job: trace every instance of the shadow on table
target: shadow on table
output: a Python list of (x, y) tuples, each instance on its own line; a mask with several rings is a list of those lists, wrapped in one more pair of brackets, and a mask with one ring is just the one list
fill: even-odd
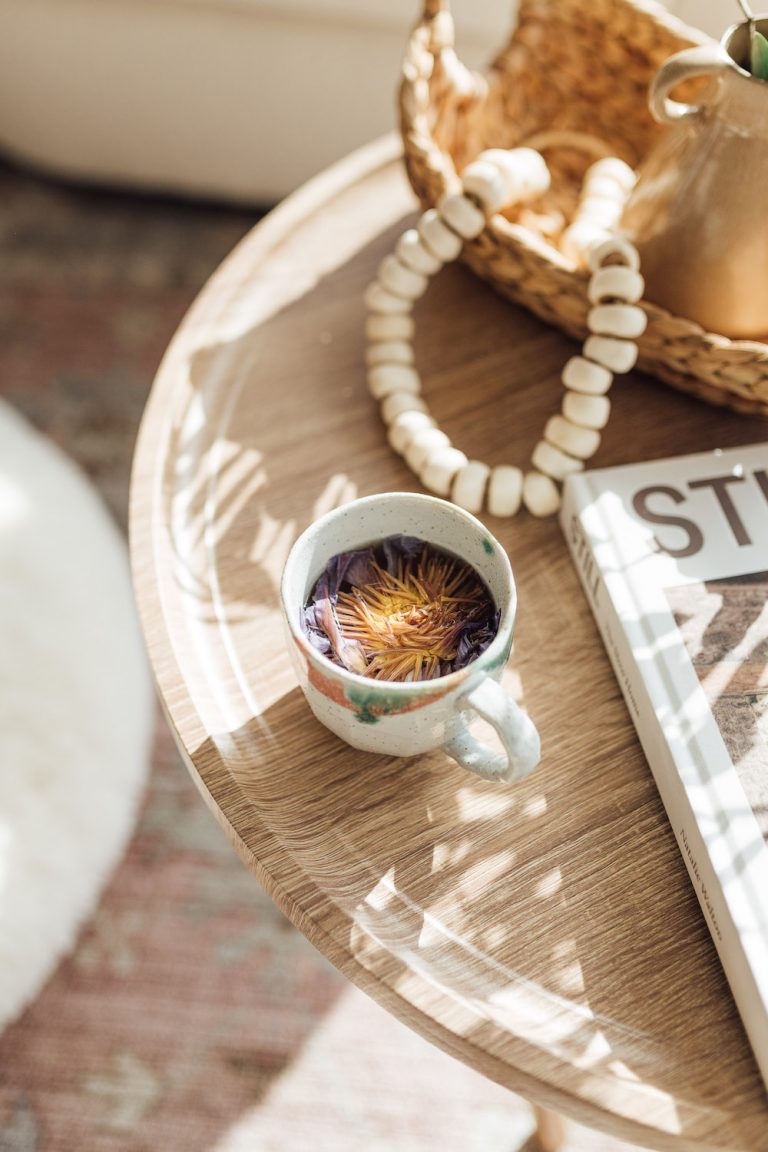
[[(292, 540), (319, 514), (352, 497), (389, 489), (421, 490), (418, 481), (389, 446), (377, 406), (366, 390), (364, 292), (380, 260), (413, 217), (406, 215), (362, 247), (350, 242), (323, 248), (325, 266), (318, 273), (314, 253), (303, 264), (290, 255), (291, 275), (266, 263), (262, 285), (255, 275), (208, 312), (220, 313), (215, 344), (202, 334), (178, 367), (178, 405), (164, 456), (171, 471), (164, 477), (165, 513), (179, 557), (179, 579), (190, 581), (201, 611), (221, 600), (233, 612), (276, 601), (280, 570)], [(472, 458), (525, 466), (548, 418), (560, 407), (562, 365), (576, 348), (573, 341), (499, 296), (462, 266), (443, 270), (415, 309), (415, 354), (429, 408), (448, 436)], [(631, 375), (617, 381), (612, 393), (612, 417), (593, 462), (597, 467), (636, 460), (638, 445), (625, 434), (651, 405), (659, 413), (652, 443), (641, 446), (645, 459), (678, 453), (681, 431), (696, 422), (700, 450), (743, 442), (744, 417), (697, 402), (655, 381)], [(502, 521), (494, 524), (513, 556), (560, 532), (556, 526), (518, 517), (514, 533)]]
[[(622, 1114), (674, 1134), (718, 1115), (718, 1099), (704, 1077), (701, 1098), (679, 1097), (678, 1088), (691, 1082), (673, 1042), (662, 1047), (643, 1027), (643, 1016), (661, 1007), (675, 1015), (664, 981), (664, 953), (649, 956), (635, 938), (635, 952), (648, 972), (642, 1003), (627, 1001), (622, 986), (643, 987), (634, 973), (620, 971), (625, 958), (617, 955), (612, 979), (592, 958), (599, 952), (601, 910), (615, 902), (612, 873), (596, 869), (586, 903), (562, 864), (558, 786), (541, 769), (520, 785), (499, 788), (464, 773), (440, 752), (406, 761), (351, 750), (312, 718), (299, 690), (295, 688), (242, 729), (200, 749), (194, 761), (213, 765), (223, 752), (227, 762), (220, 781), (252, 806), (250, 818), (239, 808), (237, 821), (245, 840), (265, 870), (267, 890), (319, 948), (356, 983), (437, 1044), (535, 1101), (537, 1079), (550, 1083), (559, 1065), (573, 1100), (573, 1119), (586, 1119), (579, 1095), (613, 1112), (611, 1131), (622, 1133)], [(204, 783), (216, 795), (214, 770)], [(627, 1126), (624, 1137), (637, 1139), (638, 1129)], [(584, 862), (573, 865), (575, 885)]]
[[(493, 526), (515, 566), (521, 598), (522, 677), (538, 707), (534, 717), (547, 735), (546, 761), (530, 780), (507, 790), (473, 779), (439, 753), (407, 762), (352, 752), (310, 718), (298, 689), (268, 691), (259, 718), (202, 746), (193, 756), (220, 808), (235, 807), (270, 894), (335, 963), (407, 1020), (437, 1018), (431, 1037), (453, 1052), (487, 1051), (486, 1070), (513, 1085), (507, 1066), (550, 1084), (559, 1065), (568, 1088), (604, 1108), (671, 1133), (694, 1131), (703, 1117), (735, 1125), (733, 1102), (717, 1079), (720, 1063), (749, 1060), (705, 927), (679, 911), (695, 900), (609, 669), (580, 668), (583, 650), (598, 643), (555, 524), (522, 520)], [(292, 541), (317, 515), (358, 494), (419, 486), (391, 451), (365, 383), (362, 291), (404, 225), (400, 220), (369, 245), (282, 300), (223, 343), (198, 346), (189, 357), (187, 391), (165, 457), (175, 465), (165, 484), (177, 573), (200, 620), (227, 627), (249, 682), (260, 640), (274, 633), (280, 574)], [(416, 352), (428, 401), (439, 423), (468, 454), (496, 463), (530, 451), (559, 394), (559, 370), (573, 345), (506, 303), (460, 268), (438, 277), (417, 314)], [(619, 386), (597, 464), (621, 463), (637, 450), (620, 432), (652, 398), (660, 413), (649, 457), (678, 451), (680, 428), (691, 421), (692, 401), (648, 380), (637, 388)], [(744, 432), (739, 417), (697, 405), (703, 447), (738, 442)], [(682, 1003), (664, 975), (683, 952), (704, 979)], [(648, 836), (648, 869), (627, 870), (629, 837)], [(586, 827), (573, 800), (574, 786), (593, 792), (592, 820)], [(715, 1022), (720, 1043), (730, 1027), (728, 1052), (711, 1053), (706, 1027)], [(559, 721), (566, 685), (570, 717), (580, 717), (578, 738)], [(619, 725), (627, 736), (603, 755), (601, 734)], [(535, 593), (547, 614), (525, 617), (525, 598)], [(657, 1038), (684, 1038), (684, 1053)], [(553, 669), (569, 673), (555, 692)]]
[[(230, 340), (193, 347), (179, 375), (179, 404), (164, 455), (170, 470), (164, 479), (165, 518), (178, 559), (177, 578), (195, 593), (198, 613), (215, 615), (219, 600), (233, 619), (255, 605), (276, 603), (281, 568), (293, 539), (320, 514), (354, 496), (388, 490), (421, 490), (419, 482), (389, 446), (376, 404), (366, 389), (363, 292), (380, 259), (407, 222), (406, 218), (281, 308), (275, 300), (268, 318), (251, 324)], [(559, 369), (570, 348), (569, 342), (523, 311), (515, 310), (463, 268), (453, 267), (437, 278), (424, 303), (417, 306), (416, 356), (424, 381), (424, 395), (441, 426), (469, 455), (500, 462), (510, 459), (510, 427), (529, 451), (559, 394)], [(520, 358), (536, 363), (536, 372), (521, 374)], [(442, 327), (447, 316), (451, 334), (447, 348)], [(464, 302), (469, 291), (475, 302), (470, 316)], [(510, 373), (518, 376), (514, 392), (507, 386)]]

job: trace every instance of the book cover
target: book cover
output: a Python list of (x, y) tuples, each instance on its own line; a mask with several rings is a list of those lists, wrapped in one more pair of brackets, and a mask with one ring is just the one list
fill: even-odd
[(579, 473), (568, 478), (564, 487), (561, 524), (731, 988), (761, 1072), (768, 1086), (768, 443)]

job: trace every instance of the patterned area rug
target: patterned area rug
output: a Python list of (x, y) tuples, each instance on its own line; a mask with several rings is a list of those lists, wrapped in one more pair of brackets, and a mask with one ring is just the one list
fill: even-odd
[[(70, 957), (61, 964), (35, 1002), (0, 1037), (0, 1152), (300, 1152), (427, 1152), (437, 1148), (467, 1152), (514, 1152), (531, 1147), (532, 1116), (525, 1103), (428, 1046), (348, 985), (284, 918), (239, 863), (201, 801), (158, 714), (151, 779), (129, 850)], [(154, 371), (174, 329), (208, 275), (258, 217), (257, 213), (104, 194), (51, 184), (0, 166), (0, 394), (81, 465), (99, 487), (120, 527), (125, 527), (131, 452)], [(617, 1152), (629, 1146), (570, 1125), (568, 1150)]]

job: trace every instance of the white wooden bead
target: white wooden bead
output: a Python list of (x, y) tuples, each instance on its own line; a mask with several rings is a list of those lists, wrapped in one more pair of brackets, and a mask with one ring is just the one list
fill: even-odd
[(488, 492), (487, 499), (488, 511), (491, 515), (501, 517), (512, 517), (519, 511), (522, 497), (523, 474), (520, 468), (508, 465), (499, 465), (492, 469), (488, 485)]
[[(599, 365), (604, 366), (612, 372), (621, 373), (629, 371), (635, 365), (638, 355), (638, 348), (634, 342), (606, 336), (591, 335), (586, 341), (583, 348), (584, 356)], [(585, 387), (577, 390), (588, 391)]]
[(437, 451), (450, 447), (450, 441), (447, 435), (437, 427), (431, 427), (416, 432), (406, 447), (404, 453), (405, 460), (409, 466), (417, 475), (430, 456), (434, 456)]
[(374, 281), (366, 290), (364, 296), (364, 302), (367, 308), (374, 313), (391, 315), (392, 314), (406, 314), (410, 312), (413, 301), (393, 294), (384, 288), (378, 281)]
[(396, 392), (414, 394), (419, 394), (421, 389), (421, 382), (418, 372), (411, 366), (399, 364), (383, 364), (372, 367), (368, 374), (369, 391), (377, 400)]
[(436, 427), (435, 422), (431, 416), (425, 411), (415, 411), (411, 409), (406, 409), (399, 413), (391, 422), (388, 429), (388, 439), (390, 444), (398, 453), (402, 454), (413, 437), (418, 431)]
[(564, 231), (560, 239), (560, 248), (567, 258), (578, 264), (586, 263), (590, 252), (609, 238), (609, 232), (599, 224), (585, 219), (581, 219), (577, 216), (573, 223)]
[(593, 178), (598, 176), (608, 178), (625, 192), (631, 191), (637, 180), (637, 172), (618, 157), (606, 157), (592, 164), (585, 175), (585, 182), (589, 182)]
[(413, 395), (419, 395), (421, 391), (421, 382), (417, 370), (411, 365), (387, 363), (372, 366), (368, 372), (368, 379), (369, 391), (374, 398), (381, 400), (394, 393), (403, 393)]
[(416, 229), (409, 229), (401, 235), (397, 243), (395, 251), (402, 263), (416, 272), (426, 276), (431, 276), (439, 272), (444, 263), (427, 249)]
[(462, 239), (443, 222), (436, 209), (428, 209), (419, 220), (417, 228), (419, 234), (428, 250), (442, 261), (447, 262), (455, 260), (461, 252), (462, 246)]
[(550, 173), (541, 154), (530, 148), (522, 147), (509, 150), (499, 149), (491, 149), (480, 153), (477, 159), (495, 165), (504, 175), (507, 185), (507, 203), (511, 204), (529, 200), (547, 191), (550, 183)]
[(589, 301), (596, 304), (608, 299), (616, 299), (626, 303), (633, 304), (642, 299), (645, 287), (643, 278), (639, 273), (628, 267), (617, 265), (606, 265), (592, 274), (588, 286), (587, 293)]
[(562, 405), (562, 412), (566, 419), (575, 424), (592, 429), (602, 429), (608, 422), (611, 406), (610, 401), (606, 396), (580, 394), (576, 392), (567, 392), (564, 397)]
[(455, 476), (451, 488), (451, 500), (468, 511), (474, 513), (481, 512), (487, 484), (491, 470), (488, 465), (480, 461), (473, 460), (468, 462)]
[(583, 470), (584, 465), (583, 461), (570, 456), (545, 440), (541, 440), (536, 446), (531, 459), (534, 468), (560, 482), (571, 473)]
[(581, 356), (575, 356), (568, 361), (562, 371), (561, 378), (565, 387), (575, 391), (592, 395), (600, 395), (608, 391), (611, 386), (613, 378), (612, 372), (601, 363), (594, 363)]
[(584, 196), (601, 198), (612, 202), (623, 208), (627, 198), (627, 193), (620, 185), (608, 176), (598, 173), (592, 174), (588, 172), (585, 178), (583, 189)]
[(413, 346), (408, 342), (402, 341), (371, 342), (366, 349), (366, 361), (369, 366), (386, 363), (412, 364), (414, 360)]
[(554, 415), (548, 421), (544, 430), (544, 438), (562, 451), (569, 455), (583, 460), (589, 458), (597, 451), (601, 438), (598, 431), (575, 425), (561, 415)]
[(623, 209), (623, 203), (600, 197), (588, 196), (580, 202), (576, 216), (579, 222), (584, 222), (596, 227), (603, 228), (609, 234), (621, 216)]
[(606, 238), (592, 249), (589, 255), (589, 268), (593, 273), (610, 260), (614, 260), (631, 268), (635, 271), (639, 271), (640, 263), (639, 255), (634, 245), (624, 237), (616, 235)]
[(452, 482), (455, 475), (469, 461), (464, 453), (453, 447), (445, 447), (436, 451), (426, 462), (420, 474), (420, 479), (425, 486), (438, 495), (445, 497), (449, 495)]
[(537, 517), (547, 517), (557, 512), (560, 506), (560, 493), (555, 483), (551, 478), (535, 471), (526, 474), (523, 484), (523, 502), (530, 513)]
[(486, 223), (485, 214), (467, 197), (461, 194), (449, 194), (443, 196), (437, 204), (437, 209), (443, 221), (463, 240), (470, 240), (475, 238), (484, 230)]
[(475, 198), (480, 204), (483, 210), (489, 214), (496, 212), (507, 204), (508, 200), (507, 182), (503, 173), (498, 167), (487, 161), (477, 160), (465, 168), (461, 175), (462, 186), (465, 193)]
[(638, 337), (644, 332), (647, 324), (647, 318), (645, 312), (636, 305), (612, 304), (604, 304), (593, 307), (587, 314), (587, 326), (591, 333), (631, 339)]
[(386, 290), (396, 295), (412, 300), (418, 299), (426, 290), (428, 283), (427, 277), (410, 269), (405, 265), (394, 255), (390, 254), (384, 258), (378, 269), (377, 278)]
[(405, 314), (400, 315), (374, 314), (367, 317), (366, 322), (366, 338), (371, 341), (388, 341), (397, 340), (412, 341), (415, 331), (415, 324), (412, 316)]
[(404, 413), (427, 413), (427, 406), (419, 394), (398, 392), (389, 394), (382, 400), (380, 410), (383, 421), (389, 425)]

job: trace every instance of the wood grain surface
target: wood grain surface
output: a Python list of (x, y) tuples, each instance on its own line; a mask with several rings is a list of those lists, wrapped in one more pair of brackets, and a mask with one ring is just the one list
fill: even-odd
[[(279, 578), (291, 541), (318, 514), (354, 495), (419, 486), (390, 448), (365, 385), (362, 291), (416, 208), (391, 139), (356, 154), (299, 192), (253, 231), (218, 271), (184, 320), (159, 371), (141, 428), (132, 483), (131, 546), (137, 595), (150, 655), (167, 712), (201, 792), (244, 861), (296, 926), (353, 981), (428, 1039), (535, 1103), (654, 1149), (768, 1150), (768, 1102), (690, 883), (557, 524), (524, 517), (487, 524), (508, 549), (519, 587), (519, 617), (509, 683), (542, 732), (543, 763), (522, 785), (499, 787), (465, 774), (440, 752), (413, 760), (386, 759), (350, 750), (312, 719), (290, 669), (278, 608)], [(430, 406), (457, 446), (492, 463), (524, 463), (560, 397), (559, 369), (575, 348), (566, 338), (501, 299), (463, 267), (443, 271), (418, 306), (416, 352)], [(594, 464), (600, 466), (767, 439), (768, 423), (709, 407), (638, 374), (616, 383), (613, 416)]]

